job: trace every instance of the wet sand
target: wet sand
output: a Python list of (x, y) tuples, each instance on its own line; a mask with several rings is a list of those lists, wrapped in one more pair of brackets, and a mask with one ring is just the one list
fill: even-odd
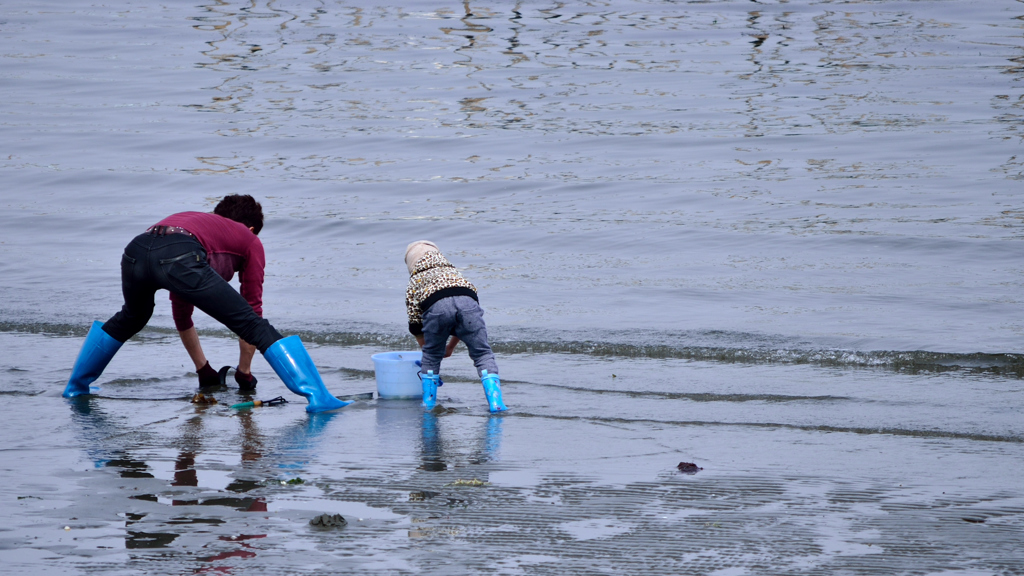
[[(647, 574), (1022, 573), (1018, 547), (1024, 518), (1024, 490), (1006, 480), (1019, 474), (1024, 442), (1010, 431), (1016, 418), (990, 396), (1015, 392), (1020, 383), (947, 372), (931, 376), (932, 397), (877, 399), (877, 391), (907, 376), (885, 369), (836, 369), (828, 390), (811, 390), (830, 380), (818, 366), (791, 366), (766, 373), (756, 365), (593, 358), (586, 362), (556, 354), (513, 354), (501, 358), (509, 373), (522, 375), (505, 383), (509, 414), (489, 416), (467, 357), (454, 357), (440, 397), (444, 410), (427, 413), (415, 401), (361, 400), (335, 413), (309, 416), (276, 378), (261, 373), (259, 399), (285, 394), (291, 403), (239, 413), (227, 406), (244, 398), (231, 389), (215, 392), (217, 406), (190, 405), (194, 383), (168, 335), (146, 331), (117, 355), (97, 397), (70, 401), (59, 398), (60, 382), (79, 339), (40, 334), (2, 333), (0, 346), (16, 356), (42, 350), (46, 369), (19, 372), (5, 360), (2, 395), (7, 410), (0, 431), (7, 440), (0, 489), (0, 559), (11, 573), (305, 573), (328, 570), (337, 573)], [(321, 346), (311, 349), (335, 394), (374, 391), (370, 346)], [(308, 522), (323, 513), (343, 515), (348, 525), (325, 531)], [(958, 413), (986, 419), (937, 428), (913, 419), (955, 420)], [(226, 355), (236, 346), (231, 338), (208, 338), (210, 353)], [(942, 389), (972, 386), (978, 393), (956, 403)], [(691, 476), (675, 469), (679, 462), (694, 462), (704, 469)]]

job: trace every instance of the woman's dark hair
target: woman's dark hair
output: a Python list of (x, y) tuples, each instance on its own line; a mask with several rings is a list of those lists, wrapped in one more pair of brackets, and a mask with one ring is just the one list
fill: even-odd
[(253, 232), (258, 235), (263, 226), (264, 218), (262, 207), (251, 195), (228, 195), (222, 199), (214, 209), (215, 214), (241, 223), (248, 227), (253, 228)]

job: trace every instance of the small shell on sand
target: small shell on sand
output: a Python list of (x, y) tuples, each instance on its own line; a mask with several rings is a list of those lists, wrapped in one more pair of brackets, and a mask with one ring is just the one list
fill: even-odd
[(699, 471), (704, 469), (702, 467), (698, 467), (696, 464), (692, 463), (685, 462), (681, 462), (677, 465), (677, 469), (681, 472), (688, 474), (695, 474)]
[(309, 525), (317, 528), (324, 529), (341, 528), (347, 525), (347, 520), (339, 514), (330, 515), (328, 514), (322, 514), (310, 520)]

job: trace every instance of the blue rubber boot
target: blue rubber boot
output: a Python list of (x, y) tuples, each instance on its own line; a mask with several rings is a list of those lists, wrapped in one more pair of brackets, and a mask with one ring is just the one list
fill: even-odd
[(123, 343), (118, 341), (102, 330), (103, 322), (95, 321), (92, 325), (77, 358), (70, 378), (62, 395), (66, 398), (70, 398), (91, 393), (89, 385), (97, 379), (101, 374)]
[(492, 414), (508, 410), (503, 402), (500, 384), (500, 379), (498, 374), (489, 374), (487, 370), (483, 370), (481, 374), (482, 383), (487, 401), (489, 405), (489, 409)]
[(337, 409), (351, 404), (334, 397), (326, 388), (314, 363), (297, 334), (280, 340), (270, 346), (264, 354), (264, 357), (284, 383), (289, 390), (296, 394), (306, 397), (308, 401), (306, 411), (312, 413)]
[(432, 409), (436, 406), (437, 389), (440, 384), (440, 376), (431, 370), (421, 375), (422, 387), (422, 405), (428, 409)]

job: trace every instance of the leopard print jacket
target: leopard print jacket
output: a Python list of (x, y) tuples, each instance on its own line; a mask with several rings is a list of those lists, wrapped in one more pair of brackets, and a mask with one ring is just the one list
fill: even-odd
[(448, 296), (465, 295), (477, 299), (476, 289), (439, 251), (432, 251), (425, 254), (416, 264), (406, 292), (406, 303), (409, 321), (409, 330), (414, 335), (422, 334), (422, 314), (436, 301)]

